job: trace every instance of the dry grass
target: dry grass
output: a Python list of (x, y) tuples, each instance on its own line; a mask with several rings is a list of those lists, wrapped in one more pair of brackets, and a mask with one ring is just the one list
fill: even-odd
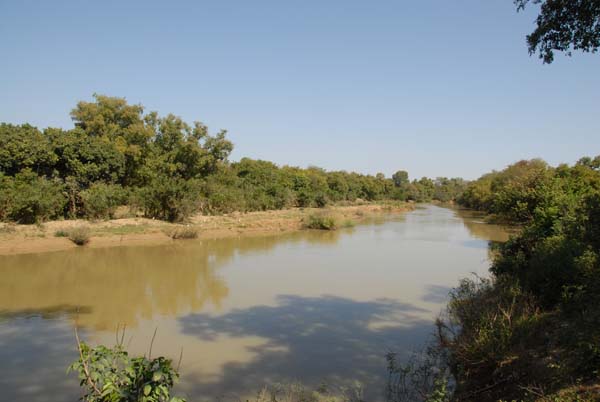
[(198, 232), (197, 228), (189, 226), (185, 226), (182, 227), (169, 228), (165, 230), (165, 234), (166, 234), (170, 237), (175, 240), (182, 239), (196, 239), (198, 236)]
[(79, 246), (82, 246), (88, 243), (90, 240), (91, 235), (89, 227), (85, 226), (80, 226), (72, 229), (68, 231), (68, 238), (74, 243)]

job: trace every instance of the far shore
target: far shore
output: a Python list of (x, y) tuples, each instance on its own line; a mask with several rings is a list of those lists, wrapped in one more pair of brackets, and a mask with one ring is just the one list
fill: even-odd
[[(194, 241), (192, 240), (173, 240), (168, 234), (170, 230), (189, 226), (197, 231), (199, 239), (213, 239), (247, 235), (263, 235), (302, 230), (304, 219), (311, 214), (323, 213), (335, 216), (340, 221), (350, 221), (356, 223), (362, 223), (374, 218), (392, 214), (398, 214), (414, 209), (414, 203), (368, 203), (358, 205), (344, 206), (332, 206), (325, 208), (301, 208), (220, 215), (197, 215), (192, 217), (187, 224), (177, 224), (140, 217), (128, 217), (104, 221), (68, 220), (51, 221), (35, 225), (19, 225), (7, 223), (0, 224), (0, 255), (9, 255), (57, 251), (83, 247), (95, 248), (138, 245), (153, 245), (166, 244), (176, 241)], [(57, 233), (82, 226), (90, 229), (90, 242), (84, 246), (78, 246), (66, 237), (58, 237)]]

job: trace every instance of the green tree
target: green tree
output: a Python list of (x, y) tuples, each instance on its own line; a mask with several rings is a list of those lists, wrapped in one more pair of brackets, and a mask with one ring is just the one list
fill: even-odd
[(600, 45), (600, 0), (513, 0), (518, 10), (523, 10), (529, 3), (540, 4), (540, 13), (536, 20), (536, 29), (526, 37), (530, 54), (538, 53), (544, 63), (552, 63), (554, 59), (554, 51), (561, 51), (570, 56), (573, 50), (596, 53)]
[(392, 176), (392, 180), (393, 180), (395, 186), (401, 188), (406, 187), (409, 183), (409, 176), (407, 171), (400, 170), (400, 171), (395, 172)]
[(7, 216), (12, 220), (21, 223), (30, 224), (50, 219), (54, 219), (63, 216), (66, 206), (67, 200), (62, 182), (55, 180), (48, 180), (39, 176), (29, 169), (25, 169), (14, 176), (11, 188), (8, 189), (10, 199), (4, 202), (8, 204)]
[(28, 168), (42, 176), (50, 172), (57, 160), (56, 156), (52, 151), (48, 138), (41, 133), (38, 129), (28, 124), (16, 125), (0, 123), (0, 171), (8, 175), (13, 176), (22, 170)]

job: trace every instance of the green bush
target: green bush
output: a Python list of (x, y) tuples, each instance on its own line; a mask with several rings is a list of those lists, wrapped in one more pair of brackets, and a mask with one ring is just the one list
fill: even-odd
[(324, 214), (310, 214), (305, 220), (304, 227), (308, 229), (327, 230), (334, 230), (338, 228), (337, 220), (332, 216)]
[(67, 201), (67, 197), (64, 193), (64, 185), (61, 181), (55, 180), (49, 180), (38, 176), (30, 170), (25, 169), (15, 176), (12, 188), (12, 192), (8, 200), (3, 200), (4, 204), (8, 204), (8, 218), (16, 222), (30, 224), (51, 219), (62, 217), (64, 213)]
[(117, 207), (125, 202), (125, 192), (120, 185), (112, 185), (99, 182), (93, 184), (87, 189), (81, 192), (80, 195), (83, 206), (83, 213), (86, 218), (97, 219), (109, 219), (113, 218)]
[(193, 179), (189, 180), (171, 178), (162, 175), (157, 177), (148, 185), (139, 189), (137, 195), (141, 206), (146, 216), (172, 222), (180, 222), (186, 219), (199, 209), (201, 205), (200, 186), (199, 182)]
[(183, 227), (171, 228), (165, 232), (168, 236), (175, 240), (180, 239), (194, 239), (198, 237), (198, 230), (193, 227), (185, 226)]
[(58, 229), (54, 234), (55, 237), (67, 237), (69, 236), (69, 232), (67, 230), (63, 229)]
[(0, 172), (0, 221), (5, 221), (9, 219), (10, 215), (10, 211), (13, 204), (14, 192), (14, 182), (13, 178), (6, 175)]
[(68, 230), (68, 238), (74, 243), (79, 246), (82, 246), (86, 244), (90, 241), (91, 233), (89, 227), (81, 226)]

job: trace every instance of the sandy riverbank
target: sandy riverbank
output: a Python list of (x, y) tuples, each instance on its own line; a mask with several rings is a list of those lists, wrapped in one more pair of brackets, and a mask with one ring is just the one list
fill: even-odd
[[(162, 221), (136, 217), (94, 222), (82, 220), (72, 220), (52, 221), (37, 225), (0, 224), (0, 255), (47, 252), (71, 249), (79, 247), (67, 238), (57, 236), (57, 232), (66, 231), (73, 228), (84, 226), (89, 228), (91, 236), (90, 242), (84, 246), (93, 248), (134, 245), (145, 245), (162, 244), (180, 240), (174, 240), (166, 233), (182, 226)], [(282, 210), (231, 214), (215, 216), (195, 215), (187, 225), (197, 230), (199, 238), (221, 238), (244, 235), (279, 233), (303, 229), (303, 219), (316, 212), (334, 215), (338, 220), (359, 223), (388, 214), (398, 214), (415, 208), (412, 204), (365, 204), (349, 206), (334, 206), (322, 209), (300, 208)]]

